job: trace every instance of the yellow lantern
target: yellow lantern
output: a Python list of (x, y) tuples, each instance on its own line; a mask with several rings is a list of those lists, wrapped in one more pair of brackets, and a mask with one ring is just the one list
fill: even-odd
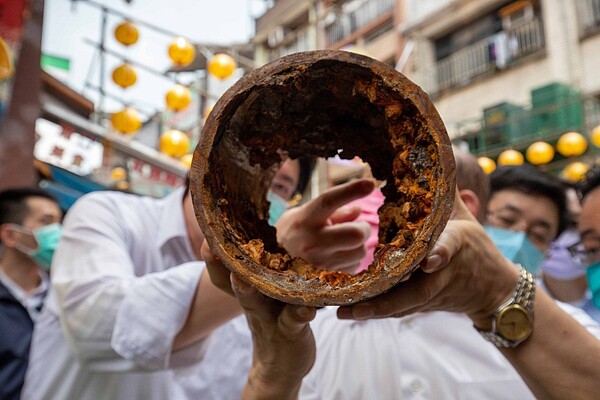
[(1, 36), (0, 39), (0, 79), (5, 79), (9, 77), (13, 74), (14, 70), (14, 66), (12, 53), (9, 47), (5, 41)]
[(237, 67), (235, 60), (230, 56), (224, 53), (220, 53), (213, 56), (209, 62), (207, 68), (209, 73), (214, 76), (220, 79), (225, 79), (231, 76)]
[(129, 190), (129, 182), (125, 181), (119, 181), (115, 186), (115, 188), (122, 191), (126, 191)]
[(121, 111), (114, 113), (111, 117), (111, 122), (114, 129), (119, 132), (126, 134), (131, 134), (135, 132), (140, 129), (141, 125), (141, 121), (137, 112), (135, 109), (127, 107)]
[(138, 40), (139, 34), (137, 27), (130, 21), (124, 21), (115, 28), (114, 35), (118, 42), (126, 46), (134, 45)]
[(192, 153), (188, 153), (180, 157), (180, 161), (188, 168), (190, 168), (192, 164), (193, 155)]
[(135, 84), (137, 80), (137, 75), (134, 69), (130, 64), (125, 63), (113, 69), (112, 77), (113, 81), (119, 86), (125, 89)]
[(545, 142), (539, 141), (532, 144), (527, 148), (526, 153), (526, 157), (529, 162), (534, 165), (542, 165), (551, 162), (554, 157), (555, 152), (553, 146)]
[(573, 182), (577, 182), (581, 180), (589, 170), (589, 166), (587, 164), (580, 162), (574, 162), (567, 165), (563, 171), (564, 177)]
[(523, 156), (520, 152), (513, 149), (509, 149), (501, 153), (498, 158), (498, 165), (519, 165), (523, 164), (524, 160)]
[(556, 147), (559, 153), (565, 157), (578, 156), (582, 154), (586, 151), (588, 146), (587, 141), (582, 135), (576, 132), (569, 132), (564, 134), (559, 138), (557, 142)]
[(180, 85), (176, 85), (168, 91), (166, 95), (166, 104), (168, 108), (174, 111), (180, 111), (186, 108), (190, 105), (191, 101), (191, 95), (189, 90), (187, 87)]
[(189, 137), (184, 133), (178, 130), (167, 130), (161, 135), (160, 140), (160, 150), (164, 153), (172, 157), (180, 157), (187, 153), (189, 149), (190, 143)]
[(208, 106), (207, 106), (204, 111), (204, 119), (206, 120), (212, 111), (213, 107), (212, 105)]
[(600, 147), (600, 124), (593, 129), (591, 134), (590, 137), (591, 141), (596, 147)]
[(195, 49), (193, 45), (186, 39), (182, 37), (178, 37), (175, 41), (171, 43), (168, 49), (168, 53), (170, 58), (175, 65), (180, 66), (187, 66), (194, 60), (195, 56)]
[(122, 167), (116, 167), (111, 170), (111, 174), (110, 176), (111, 180), (116, 181), (121, 181), (125, 179), (127, 175), (127, 174), (126, 170)]
[(479, 165), (486, 174), (490, 174), (492, 172), (496, 169), (496, 163), (491, 158), (487, 157), (478, 157), (477, 161)]

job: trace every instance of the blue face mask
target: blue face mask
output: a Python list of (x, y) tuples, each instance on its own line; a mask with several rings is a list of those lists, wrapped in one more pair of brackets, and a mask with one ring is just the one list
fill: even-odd
[(595, 306), (600, 309), (600, 261), (593, 263), (589, 265), (586, 271), (588, 283), (589, 288), (592, 294), (592, 299)]
[(267, 200), (270, 202), (268, 224), (274, 227), (276, 223), (287, 209), (287, 201), (283, 198), (272, 191), (270, 189), (267, 194)]
[[(52, 258), (62, 233), (62, 226), (58, 223), (55, 223), (46, 225), (32, 231), (30, 233), (34, 236), (38, 246), (34, 249), (31, 249), (21, 244), (17, 248), (29, 256), (44, 270), (49, 270), (51, 265)], [(25, 228), (15, 225), (13, 227), (22, 232), (27, 233)]]
[(528, 271), (535, 276), (545, 255), (531, 243), (524, 232), (512, 231), (490, 226), (485, 226), (486, 231), (494, 243), (499, 249), (504, 256), (514, 263), (522, 265)]

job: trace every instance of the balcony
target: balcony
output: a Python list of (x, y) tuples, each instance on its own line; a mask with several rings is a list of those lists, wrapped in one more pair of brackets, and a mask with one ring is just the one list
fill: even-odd
[(330, 46), (351, 35), (363, 27), (373, 22), (387, 13), (393, 11), (396, 1), (394, 0), (377, 0), (359, 1), (355, 0), (354, 2), (345, 3), (348, 5), (359, 4), (350, 11), (345, 11), (341, 10), (336, 13), (333, 22), (325, 28), (325, 35), (327, 46)]
[(578, 0), (576, 3), (579, 22), (580, 37), (585, 37), (596, 32), (600, 31), (600, 0)]
[(435, 67), (435, 79), (437, 83), (434, 87), (428, 88), (430, 92), (434, 93), (450, 88), (468, 84), (475, 78), (488, 73), (509, 68), (524, 57), (544, 49), (544, 36), (541, 18), (535, 18), (509, 30), (505, 30), (460, 50), (445, 58), (438, 61)]
[(453, 127), (457, 132), (457, 138), (468, 143), (471, 152), (478, 155), (484, 155), (495, 156), (505, 149), (510, 148), (524, 149), (533, 142), (539, 140), (554, 142), (564, 133), (570, 131), (577, 131), (585, 134), (589, 132), (600, 123), (600, 104), (596, 98), (583, 96), (579, 93), (561, 84), (551, 84), (532, 91), (532, 105), (525, 107), (509, 103), (502, 103), (484, 110), (481, 118), (462, 121), (458, 123)]
[(313, 50), (310, 38), (309, 29), (305, 28), (289, 33), (278, 47), (269, 50), (269, 59), (271, 61), (289, 54), (304, 51)]

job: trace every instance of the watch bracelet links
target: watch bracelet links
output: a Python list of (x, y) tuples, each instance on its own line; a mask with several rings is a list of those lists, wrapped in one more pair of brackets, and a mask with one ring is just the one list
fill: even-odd
[[(515, 265), (520, 269), (520, 273), (519, 278), (512, 295), (510, 299), (499, 307), (498, 310), (511, 304), (519, 304), (529, 312), (532, 314), (535, 297), (535, 279), (532, 274), (519, 264)], [(522, 342), (513, 342), (502, 337), (497, 333), (493, 331), (485, 331), (475, 327), (478, 332), (487, 340), (497, 347), (512, 348)]]

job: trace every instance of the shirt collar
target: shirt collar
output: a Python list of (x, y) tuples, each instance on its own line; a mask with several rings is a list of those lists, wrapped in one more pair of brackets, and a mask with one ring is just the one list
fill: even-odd
[(162, 213), (159, 224), (159, 232), (157, 238), (159, 247), (161, 247), (171, 239), (181, 237), (187, 238), (187, 232), (183, 210), (183, 195), (185, 191), (184, 187), (176, 189), (170, 194), (161, 200), (162, 204)]
[(44, 297), (48, 289), (49, 281), (48, 275), (45, 271), (38, 270), (41, 281), (40, 285), (31, 292), (29, 293), (25, 292), (22, 287), (15, 282), (0, 268), (0, 282), (3, 284), (10, 294), (26, 308), (27, 308), (27, 304), (31, 299)]

